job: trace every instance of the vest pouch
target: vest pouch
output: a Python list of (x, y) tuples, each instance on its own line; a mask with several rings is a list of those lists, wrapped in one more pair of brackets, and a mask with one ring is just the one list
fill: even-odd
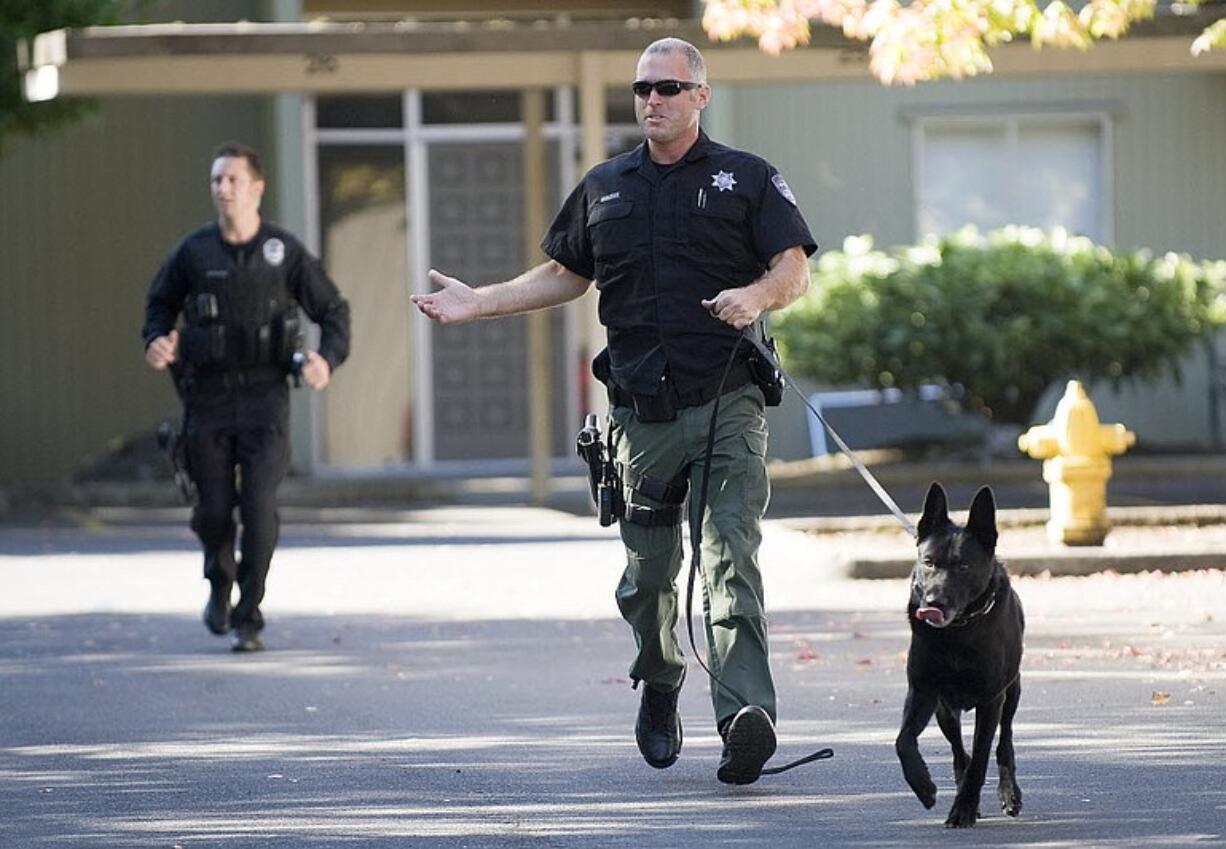
[(253, 337), (253, 348), (251, 361), (255, 364), (263, 364), (268, 363), (279, 364), (273, 355), (272, 325), (267, 324), (256, 327)]
[(180, 337), (180, 347), (183, 359), (187, 363), (198, 366), (224, 362), (227, 347), (225, 329), (223, 325), (216, 324), (203, 327), (186, 326), (182, 329)]
[(272, 363), (284, 367), (289, 371), (292, 367), (294, 354), (302, 348), (302, 341), (299, 320), (296, 309), (273, 320), (271, 325), (272, 335)]

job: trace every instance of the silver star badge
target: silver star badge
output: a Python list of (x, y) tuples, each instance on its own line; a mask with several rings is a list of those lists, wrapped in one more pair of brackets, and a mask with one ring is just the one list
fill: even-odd
[(712, 176), (712, 186), (716, 188), (720, 191), (731, 191), (736, 184), (734, 177), (732, 172), (720, 171)]

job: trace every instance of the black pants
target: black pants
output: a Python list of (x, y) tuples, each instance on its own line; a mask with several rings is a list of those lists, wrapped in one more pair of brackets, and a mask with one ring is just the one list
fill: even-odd
[[(237, 581), (241, 596), (230, 617), (233, 627), (263, 628), (263, 618), (259, 608), (264, 596), (266, 579), (279, 532), (279, 518), (276, 507), (276, 492), (289, 467), (289, 444), (284, 428), (274, 425), (258, 428), (192, 428), (187, 437), (192, 472), (200, 494), (190, 525), (203, 544), (205, 558), (204, 575), (210, 582), (228, 587)], [(234, 509), (237, 505), (241, 522), (241, 560), (235, 561), (236, 524)]]

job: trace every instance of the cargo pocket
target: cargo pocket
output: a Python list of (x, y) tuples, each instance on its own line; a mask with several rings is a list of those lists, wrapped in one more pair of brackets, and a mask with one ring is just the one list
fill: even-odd
[(755, 515), (760, 519), (764, 515), (770, 494), (770, 487), (766, 464), (768, 436), (764, 420), (759, 420), (740, 433), (746, 445), (746, 464), (743, 495), (746, 511), (751, 515)]

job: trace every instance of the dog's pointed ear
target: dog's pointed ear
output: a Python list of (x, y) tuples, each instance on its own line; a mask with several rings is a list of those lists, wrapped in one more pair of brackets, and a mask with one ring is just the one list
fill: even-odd
[(929, 536), (937, 529), (949, 523), (947, 500), (945, 491), (939, 482), (934, 481), (930, 486), (925, 499), (923, 511), (917, 527), (918, 540), (922, 540)]
[(984, 486), (979, 490), (974, 498), (969, 512), (966, 530), (990, 553), (994, 553), (998, 536), (996, 525), (996, 507), (993, 493), (990, 487)]

